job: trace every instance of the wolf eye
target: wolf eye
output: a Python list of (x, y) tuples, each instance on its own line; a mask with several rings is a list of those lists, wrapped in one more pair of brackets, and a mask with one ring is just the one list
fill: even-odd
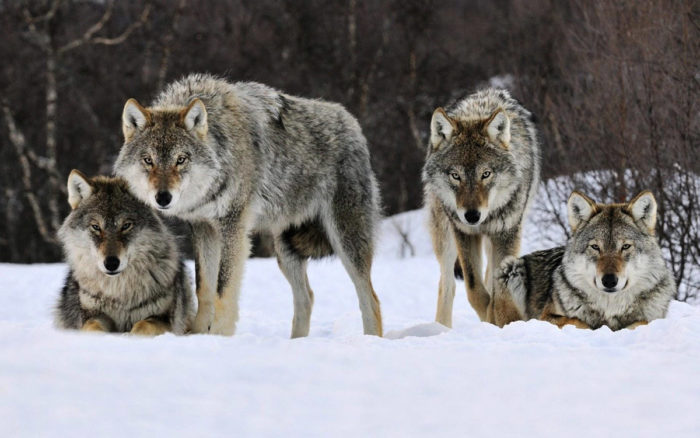
[(623, 245), (622, 246), (622, 250), (627, 250), (631, 248), (631, 245), (629, 244), (625, 244)]
[(489, 170), (483, 172), (481, 177), (483, 178), (481, 179), (485, 179), (491, 176), (491, 171), (487, 171)]
[(450, 175), (451, 178), (457, 181), (460, 181), (460, 177), (458, 173), (454, 172), (451, 172)]
[(101, 230), (99, 226), (100, 225), (94, 224), (91, 225), (92, 230), (99, 232)]
[(177, 165), (181, 165), (185, 163), (186, 159), (186, 157), (184, 156), (179, 156), (176, 162)]
[(600, 247), (596, 244), (593, 244), (589, 246), (591, 247), (591, 248), (599, 252), (600, 251)]
[(153, 162), (151, 158), (149, 157), (144, 157), (143, 160), (146, 164), (150, 166), (151, 165), (153, 165)]
[(127, 222), (123, 224), (121, 228), (121, 231), (125, 231), (129, 230), (132, 226), (132, 223), (128, 222)]

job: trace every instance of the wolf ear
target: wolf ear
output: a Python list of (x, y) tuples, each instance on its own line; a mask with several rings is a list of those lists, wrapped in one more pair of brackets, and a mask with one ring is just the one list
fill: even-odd
[(571, 229), (575, 232), (582, 222), (588, 221), (597, 210), (596, 203), (591, 199), (585, 195), (575, 190), (570, 196), (567, 205), (568, 217)]
[(643, 191), (633, 198), (628, 204), (628, 208), (635, 221), (640, 222), (647, 228), (650, 233), (654, 234), (655, 230), (656, 222), (657, 205), (654, 195), (649, 191)]
[(91, 182), (84, 174), (74, 168), (69, 175), (67, 184), (68, 194), (68, 201), (72, 209), (77, 208), (80, 203), (91, 195), (93, 190)]
[(150, 120), (151, 116), (149, 111), (140, 105), (136, 99), (131, 98), (126, 103), (123, 110), (122, 121), (123, 134), (126, 141), (127, 141), (139, 130), (143, 129)]
[(453, 135), (456, 129), (456, 123), (448, 116), (443, 108), (439, 107), (434, 112), (432, 116), (431, 123), (430, 147), (432, 151), (437, 150), (443, 142), (449, 141)]
[(510, 126), (510, 119), (503, 109), (499, 108), (493, 113), (485, 123), (486, 131), (489, 137), (494, 143), (498, 143), (506, 149), (508, 149), (511, 137)]
[(190, 131), (193, 130), (201, 137), (205, 136), (208, 128), (207, 119), (207, 112), (203, 102), (197, 98), (190, 103), (186, 109), (181, 112), (181, 121), (184, 125), (186, 129)]

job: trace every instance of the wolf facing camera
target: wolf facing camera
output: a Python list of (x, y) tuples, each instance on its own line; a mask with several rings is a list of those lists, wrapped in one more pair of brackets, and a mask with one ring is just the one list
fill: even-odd
[(170, 331), (176, 334), (185, 334), (194, 315), (190, 280), (177, 248), (175, 239), (152, 209), (131, 195), (125, 181), (118, 178), (99, 177), (89, 178), (74, 169), (68, 179), (68, 199), (72, 209), (59, 230), (58, 236), (63, 246), (69, 268), (69, 272), (59, 298), (55, 315), (56, 325), (62, 328), (106, 332), (129, 332), (133, 334), (154, 336)]
[(560, 327), (570, 324), (580, 328), (596, 329), (604, 325), (613, 330), (635, 327), (665, 316), (671, 299), (676, 295), (676, 285), (672, 274), (666, 265), (655, 236), (656, 202), (651, 192), (643, 191), (627, 204), (598, 204), (582, 193), (573, 192), (568, 201), (568, 216), (572, 234), (565, 246), (532, 253), (520, 258), (505, 259), (498, 275), (500, 285), (511, 294), (522, 320), (539, 319), (553, 323)]
[(232, 83), (206, 74), (192, 74), (167, 86), (148, 109), (131, 99), (126, 103), (123, 113), (124, 144), (115, 164), (115, 172), (126, 179), (137, 197), (162, 212), (189, 221), (193, 230), (198, 306), (193, 332), (233, 335), (238, 317), (238, 298), (245, 262), (249, 253), (249, 233), (264, 230), (272, 232), (279, 266), (292, 287), (294, 310), (291, 337), (308, 336), (313, 298), (306, 271), (307, 259), (337, 254), (354, 283), (362, 315), (364, 334), (382, 335), (382, 322), (379, 301), (373, 289), (370, 276), (379, 209), (379, 196), (366, 142), (357, 120), (338, 104), (292, 96), (258, 83)]
[[(446, 110), (439, 108), (433, 113), (428, 151), (422, 174), (426, 206), (429, 210), (429, 224), (433, 245), (441, 270), (436, 317), (436, 321), (451, 328), (455, 288), (454, 269), (457, 258), (466, 283), (468, 300), (481, 320), (498, 324), (503, 320), (507, 320), (517, 313), (508, 295), (492, 291), (493, 273), (505, 257), (517, 255), (520, 247), (522, 222), (537, 189), (540, 175), (540, 150), (536, 131), (531, 119), (531, 114), (504, 90), (485, 89), (457, 102)], [(482, 278), (482, 244), (487, 252), (486, 278)]]

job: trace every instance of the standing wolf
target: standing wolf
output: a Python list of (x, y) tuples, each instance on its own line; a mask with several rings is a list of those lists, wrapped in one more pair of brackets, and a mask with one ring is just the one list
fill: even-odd
[[(518, 255), (522, 221), (539, 183), (540, 165), (540, 151), (536, 132), (531, 120), (531, 114), (504, 90), (486, 89), (461, 100), (446, 111), (441, 108), (436, 109), (432, 117), (430, 142), (423, 174), (425, 201), (430, 211), (429, 223), (433, 244), (441, 269), (436, 320), (447, 326), (452, 326), (452, 308), (455, 291), (453, 268), (458, 257), (466, 281), (468, 298), (481, 320), (495, 323), (516, 313), (509, 296), (491, 292), (493, 270), (506, 256)], [(485, 245), (487, 256), (486, 285), (482, 279), (482, 241)]]
[(655, 237), (656, 203), (652, 194), (645, 190), (627, 204), (599, 205), (583, 194), (574, 191), (568, 202), (568, 213), (572, 234), (566, 246), (537, 252), (518, 258), (505, 259), (499, 274), (499, 283), (510, 292), (522, 320), (536, 318), (554, 323), (560, 327), (569, 323), (581, 328), (598, 328), (605, 325), (615, 331), (626, 327), (631, 328), (665, 316), (670, 301), (676, 294), (674, 278), (666, 266)]
[(338, 254), (353, 282), (358, 295), (365, 334), (382, 335), (382, 323), (379, 302), (373, 290), (370, 277), (375, 229), (379, 214), (377, 185), (371, 168), (367, 144), (357, 120), (338, 104), (294, 97), (257, 83), (230, 83), (208, 75), (194, 74), (169, 85), (148, 109), (132, 99), (126, 103), (123, 113), (124, 144), (115, 165), (115, 172), (129, 181), (132, 191), (141, 199), (163, 212), (189, 221), (192, 225), (195, 254), (198, 309), (193, 331), (233, 335), (238, 315), (238, 298), (244, 264), (249, 252), (248, 234), (253, 231), (266, 229), (272, 231), (279, 265), (292, 287), (294, 307), (292, 337), (307, 336), (309, 328), (313, 299), (306, 272), (307, 258)]
[(74, 169), (68, 179), (69, 202), (72, 209), (59, 231), (59, 237), (63, 245), (70, 270), (56, 308), (56, 324), (63, 328), (110, 332), (128, 332), (144, 335), (157, 335), (169, 330), (179, 335), (185, 333), (194, 315), (190, 282), (183, 263), (179, 256), (174, 237), (151, 208), (129, 194), (126, 182), (117, 178), (98, 177), (88, 178)]

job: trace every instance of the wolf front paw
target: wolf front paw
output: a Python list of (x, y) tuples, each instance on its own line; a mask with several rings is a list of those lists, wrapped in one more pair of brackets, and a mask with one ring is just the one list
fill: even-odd
[(147, 319), (136, 322), (131, 329), (130, 334), (134, 335), (143, 336), (148, 336), (152, 337), (157, 336), (163, 334), (167, 332), (169, 328), (167, 324), (161, 321)]
[(86, 321), (81, 328), (82, 331), (91, 332), (109, 332), (109, 328), (101, 321), (97, 319), (91, 318)]
[(628, 329), (633, 330), (637, 328), (638, 327), (645, 325), (648, 325), (648, 321), (640, 321), (633, 323), (624, 328)]
[(198, 312), (193, 323), (191, 327), (191, 333), (198, 334), (204, 334), (209, 333), (211, 326), (212, 320), (211, 316), (203, 312), (202, 313)]

